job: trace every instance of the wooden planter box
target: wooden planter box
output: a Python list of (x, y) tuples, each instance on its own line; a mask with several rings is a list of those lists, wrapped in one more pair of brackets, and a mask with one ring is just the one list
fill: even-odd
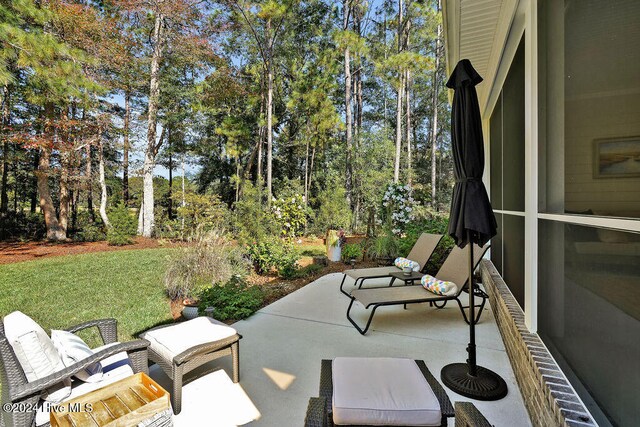
[(169, 393), (144, 373), (138, 373), (94, 391), (65, 402), (56, 405), (56, 410), (52, 410), (50, 414), (50, 422), (52, 427), (82, 427), (87, 426), (114, 427), (135, 426), (140, 422), (151, 418), (162, 411), (169, 411), (168, 416), (170, 420), (171, 414), (169, 400)]

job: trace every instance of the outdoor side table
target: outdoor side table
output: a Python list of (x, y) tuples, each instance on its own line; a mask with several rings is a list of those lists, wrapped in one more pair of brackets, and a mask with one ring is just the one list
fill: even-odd
[(212, 318), (203, 316), (184, 322), (154, 328), (142, 334), (141, 337), (149, 341), (148, 356), (151, 361), (157, 363), (165, 373), (173, 382), (171, 400), (174, 414), (179, 414), (181, 410), (181, 401), (183, 378), (185, 374), (206, 363), (223, 356), (231, 355), (233, 366), (233, 382), (237, 383), (239, 379), (239, 341), (241, 337), (235, 329)]
[(392, 279), (389, 286), (390, 286), (394, 283), (396, 279), (403, 281), (405, 285), (411, 285), (415, 284), (415, 280), (419, 282), (424, 275), (423, 273), (413, 271), (408, 275), (401, 271), (397, 272), (393, 272), (388, 274)]

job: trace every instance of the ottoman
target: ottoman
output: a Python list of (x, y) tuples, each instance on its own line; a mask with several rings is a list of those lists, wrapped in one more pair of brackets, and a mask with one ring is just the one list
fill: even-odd
[[(332, 395), (327, 403), (332, 408), (330, 416), (334, 425), (373, 425), (396, 426), (435, 426), (446, 425), (446, 419), (450, 414), (451, 405), (440, 386), (431, 381), (443, 396), (437, 396), (427, 378), (431, 374), (425, 375), (426, 366), (420, 367), (414, 360), (398, 358), (360, 358), (338, 357), (332, 361)], [(441, 402), (445, 407), (441, 409)]]
[(233, 382), (239, 382), (239, 341), (241, 337), (235, 329), (209, 317), (199, 317), (188, 321), (175, 324), (157, 327), (143, 333), (140, 337), (149, 341), (148, 356), (151, 361), (157, 363), (161, 368), (173, 381), (171, 399), (174, 415), (180, 413), (183, 376), (198, 367), (208, 362), (223, 356), (231, 355), (233, 364)]

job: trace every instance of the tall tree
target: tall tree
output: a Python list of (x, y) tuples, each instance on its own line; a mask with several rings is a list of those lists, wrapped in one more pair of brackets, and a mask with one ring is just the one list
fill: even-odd
[[(345, 91), (345, 122), (346, 130), (345, 165), (345, 185), (347, 202), (351, 207), (352, 201), (352, 166), (351, 162), (352, 152), (352, 125), (352, 83), (350, 57), (350, 47), (347, 40), (344, 47), (344, 69)], [(343, 31), (346, 33), (349, 29), (350, 18), (352, 11), (352, 0), (343, 0)]]

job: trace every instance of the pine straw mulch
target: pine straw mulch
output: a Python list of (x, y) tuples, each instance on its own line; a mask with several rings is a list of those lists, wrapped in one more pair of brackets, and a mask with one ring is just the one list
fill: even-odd
[(134, 237), (134, 244), (123, 246), (111, 246), (106, 241), (88, 242), (51, 242), (43, 241), (21, 242), (0, 242), (0, 264), (7, 264), (44, 258), (88, 253), (112, 251), (125, 250), (148, 249), (154, 248), (178, 246), (179, 244), (163, 240), (140, 237)]

